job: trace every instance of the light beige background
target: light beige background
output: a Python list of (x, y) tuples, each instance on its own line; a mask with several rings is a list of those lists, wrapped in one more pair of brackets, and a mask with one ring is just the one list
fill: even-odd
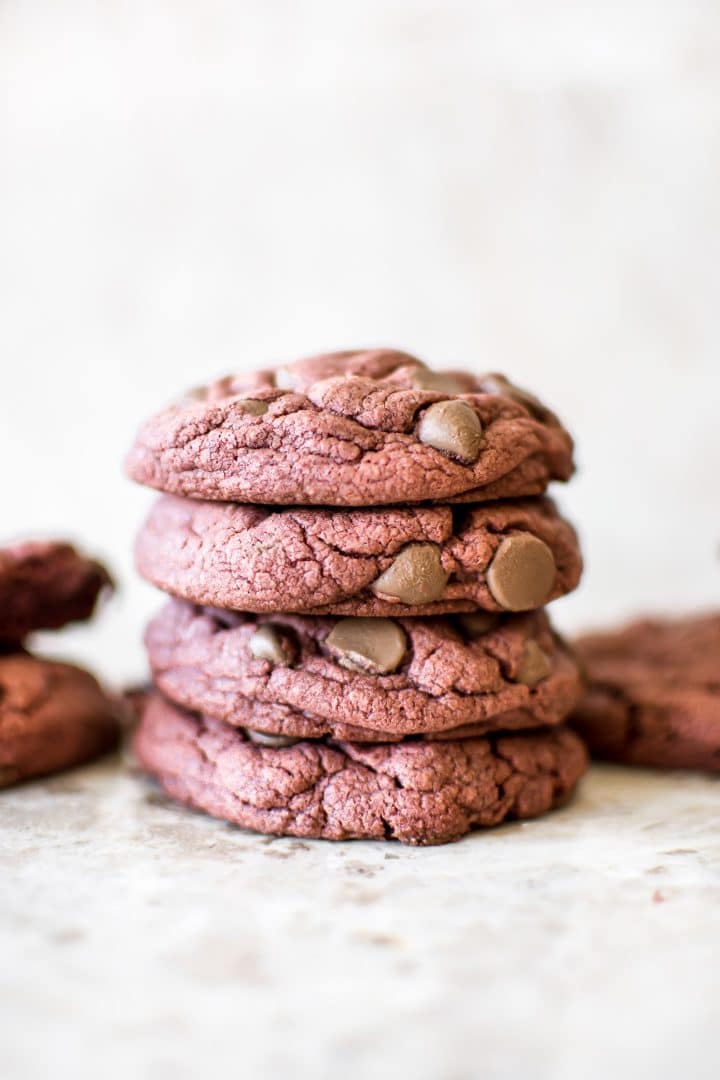
[[(136, 0), (0, 0), (0, 459), (2, 466), (1, 534), (70, 533), (107, 558), (120, 577), (121, 595), (96, 625), (47, 646), (84, 656), (114, 680), (142, 676), (141, 626), (161, 599), (132, 574), (131, 539), (152, 496), (123, 480), (120, 462), (139, 421), (185, 387), (224, 371), (338, 346), (386, 342), (416, 351), (432, 362), (502, 369), (544, 394), (578, 434), (580, 472), (560, 498), (581, 529), (589, 566), (583, 589), (555, 609), (564, 628), (600, 623), (639, 609), (673, 610), (719, 603), (720, 474), (720, 5), (714, 0), (453, 0), (431, 4), (418, 0)], [(200, 1077), (433, 1080), (671, 1080), (719, 1076), (720, 786), (707, 778), (595, 767), (571, 807), (544, 819), (429, 851), (384, 844), (311, 844), (257, 837), (170, 806), (145, 782), (111, 761), (3, 793), (0, 817), (0, 1021), (4, 1073), (11, 1079), (193, 1080)]]
[(564, 628), (597, 623), (637, 610), (709, 605), (720, 598), (718, 475), (720, 468), (720, 275), (720, 8), (714, 2), (616, 3), (362, 2), (50, 3), (6, 0), (0, 6), (0, 70), (8, 109), (2, 118), (0, 459), (3, 463), (2, 536), (48, 531), (72, 534), (106, 557), (120, 575), (121, 598), (92, 632), (78, 631), (64, 645), (118, 678), (141, 673), (140, 628), (158, 599), (133, 578), (130, 543), (150, 498), (123, 480), (120, 463), (138, 422), (179, 391), (214, 374), (327, 348), (385, 342), (416, 351), (430, 362), (504, 370), (543, 394), (577, 433), (580, 472), (560, 498), (582, 530), (588, 574), (580, 594), (556, 608)]

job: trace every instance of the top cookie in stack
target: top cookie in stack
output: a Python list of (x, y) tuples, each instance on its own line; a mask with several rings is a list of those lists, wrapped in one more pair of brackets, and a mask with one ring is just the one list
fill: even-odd
[(555, 416), (531, 395), (519, 390), (499, 374), (477, 377), (463, 372), (432, 372), (412, 356), (391, 349), (334, 353), (307, 359), (285, 367), (225, 378), (195, 392), (142, 427), (126, 464), (130, 476), (138, 482), (170, 493), (194, 498), (271, 505), (369, 506), (426, 502), (477, 502), (542, 494), (551, 480), (567, 480), (572, 473), (572, 440)]
[[(406, 353), (377, 350), (328, 354), (278, 369), (222, 379), (189, 396), (142, 427), (127, 462), (131, 478), (164, 491), (138, 538), (136, 563), (145, 577), (177, 598), (152, 623), (146, 639), (156, 683), (172, 702), (152, 701), (137, 738), (138, 756), (172, 793), (195, 806), (265, 831), (311, 836), (393, 836), (419, 844), (454, 838), (476, 825), (536, 813), (564, 799), (584, 768), (584, 751), (575, 736), (558, 727), (580, 693), (577, 668), (541, 613), (524, 616), (577, 586), (582, 566), (575, 533), (543, 493), (552, 479), (566, 480), (572, 473), (572, 441), (555, 416), (536, 399), (499, 376), (433, 371)], [(266, 788), (268, 764), (294, 778), (289, 789)], [(543, 734), (505, 736), (501, 753), (493, 731), (554, 727)], [(381, 749), (382, 766), (367, 759), (368, 746)], [(239, 774), (227, 769), (226, 755), (243, 764)], [(317, 766), (307, 775), (308, 754)]]

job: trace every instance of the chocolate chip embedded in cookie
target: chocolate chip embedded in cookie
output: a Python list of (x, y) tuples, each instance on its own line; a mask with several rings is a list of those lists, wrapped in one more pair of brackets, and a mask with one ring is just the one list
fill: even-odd
[(366, 350), (317, 356), (280, 369), (227, 377), (151, 419), (143, 426), (127, 459), (128, 474), (136, 481), (179, 496), (260, 504), (366, 506), (434, 501), (483, 501), (543, 493), (551, 479), (567, 480), (572, 472), (572, 440), (553, 413), (497, 376), (476, 377), (464, 372), (432, 372), (416, 358), (391, 350)]
[(0, 656), (0, 786), (7, 786), (25, 779), (65, 769), (89, 760), (111, 749), (117, 742), (119, 734), (119, 709), (106, 696), (90, 674), (67, 664), (35, 658), (22, 652)]
[(401, 627), (391, 619), (367, 618), (347, 618), (338, 621), (325, 639), (325, 644), (341, 665), (349, 670), (369, 674), (388, 674), (397, 670), (403, 661), (407, 647), (406, 637)]
[(141, 766), (157, 778), (166, 792), (181, 802), (238, 825), (264, 833), (336, 840), (357, 838), (392, 839), (417, 846), (455, 841), (474, 828), (493, 826), (512, 818), (532, 818), (565, 802), (586, 769), (586, 754), (580, 739), (565, 728), (545, 733), (437, 742), (419, 740), (391, 745), (308, 742), (286, 747), (268, 747), (257, 744), (223, 723), (187, 713), (159, 697), (150, 700), (133, 742)]
[(417, 429), (418, 438), (422, 443), (435, 448), (463, 462), (472, 463), (476, 461), (480, 452), (482, 432), (482, 425), (475, 410), (466, 401), (448, 400), (433, 403), (423, 413)]
[(588, 688), (572, 720), (585, 739), (594, 755), (630, 764), (663, 767), (688, 767), (720, 773), (720, 612), (672, 619), (645, 619), (615, 631), (588, 635), (579, 639), (576, 645), (587, 672)]
[(146, 643), (155, 683), (164, 694), (179, 705), (252, 730), (294, 737), (349, 736), (358, 741), (374, 741), (471, 727), (474, 733), (558, 725), (578, 701), (581, 691), (579, 672), (571, 654), (555, 639), (545, 613), (504, 616), (486, 632), (478, 634), (452, 618), (422, 619), (326, 618), (273, 614), (272, 626), (297, 644), (293, 667), (276, 665), (255, 657), (248, 645), (266, 623), (261, 616), (196, 608), (182, 601), (172, 601), (148, 624)]
[(276, 510), (254, 506), (180, 499), (166, 495), (157, 502), (137, 540), (136, 559), (140, 573), (161, 589), (199, 604), (256, 612), (299, 611), (367, 616), (428, 615), (481, 608), (495, 611), (532, 609), (572, 590), (579, 580), (582, 565), (576, 534), (547, 498), (467, 507), (374, 508), (365, 510), (297, 509)]
[(557, 573), (553, 552), (543, 540), (527, 531), (506, 537), (498, 547), (487, 570), (487, 582), (493, 597), (501, 608), (511, 611), (520, 611), (538, 608), (547, 603), (551, 596)]
[(401, 549), (387, 568), (371, 583), (370, 588), (375, 596), (393, 601), (397, 600), (409, 606), (415, 607), (432, 603), (443, 596), (450, 574), (442, 565), (440, 548), (436, 544), (424, 543), (412, 543)]
[(536, 640), (529, 639), (524, 644), (522, 657), (515, 676), (517, 681), (533, 688), (540, 682), (551, 675), (553, 668), (552, 658), (540, 646)]
[(100, 564), (80, 554), (68, 543), (56, 541), (25, 541), (0, 549), (0, 641), (19, 641), (32, 631), (59, 628), (68, 623), (90, 618), (101, 591), (110, 586), (110, 577)]
[(274, 627), (269, 622), (257, 628), (248, 640), (248, 650), (254, 658), (268, 661), (272, 665), (281, 665), (286, 666), (290, 665), (294, 653), (294, 649), (287, 634), (283, 634), (280, 629)]

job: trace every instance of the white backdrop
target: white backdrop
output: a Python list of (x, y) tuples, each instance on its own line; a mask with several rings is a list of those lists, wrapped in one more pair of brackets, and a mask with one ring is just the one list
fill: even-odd
[(1, 118), (0, 451), (3, 487), (2, 535), (68, 534), (108, 560), (120, 580), (120, 595), (93, 628), (74, 631), (51, 648), (88, 659), (113, 679), (142, 676), (141, 627), (160, 598), (134, 578), (131, 540), (151, 497), (124, 480), (120, 463), (138, 422), (182, 389), (219, 373), (328, 348), (390, 343), (417, 352), (430, 362), (504, 370), (540, 393), (567, 421), (578, 438), (580, 473), (559, 498), (581, 528), (588, 572), (580, 592), (556, 606), (558, 623), (568, 630), (643, 609), (676, 609), (717, 603), (720, 595), (718, 482), (720, 387), (720, 6), (684, 0), (599, 3), (384, 0), (302, 2), (247, 0), (160, 3), (0, 0), (0, 80), (9, 108)]

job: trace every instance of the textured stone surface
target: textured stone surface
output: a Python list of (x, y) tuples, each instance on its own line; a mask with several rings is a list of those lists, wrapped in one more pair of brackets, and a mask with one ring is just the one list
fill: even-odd
[(246, 1076), (311, 1080), (411, 1074), (421, 1080), (482, 1075), (492, 1080), (629, 1077), (714, 1079), (720, 1067), (717, 1027), (717, 976), (720, 960), (720, 784), (705, 777), (594, 765), (569, 806), (534, 821), (478, 832), (456, 844), (422, 849), (384, 842), (325, 842), (261, 837), (172, 804), (152, 783), (109, 761), (0, 793), (0, 929), (4, 1075), (10, 1080), (45, 1078), (193, 1080), (208, 1067), (233, 1076), (240, 1066)]
[[(425, 409), (449, 398), (449, 393), (423, 389), (412, 382), (419, 361), (402, 353), (378, 349), (369, 352), (331, 354), (290, 365), (281, 372), (262, 371), (223, 379), (151, 419), (141, 429), (127, 459), (127, 471), (135, 481), (178, 495), (252, 503), (353, 505), (357, 506), (455, 499), (482, 500), (541, 493), (552, 479), (567, 480), (573, 470), (571, 438), (552, 413), (493, 385), (484, 391), (481, 377), (465, 376), (472, 390), (461, 398), (476, 414), (482, 433), (477, 454), (471, 462), (419, 441)], [(249, 393), (269, 406), (264, 414), (244, 407)]]
[[(521, 500), (476, 507), (417, 507), (342, 511), (309, 509), (272, 510), (261, 507), (191, 500), (168, 496), (156, 501), (136, 543), (136, 563), (141, 574), (161, 589), (194, 602), (250, 611), (297, 610), (365, 615), (405, 614), (416, 615), (475, 609), (502, 610), (487, 584), (487, 571), (503, 541), (530, 535), (544, 541), (552, 553), (556, 570), (550, 576), (546, 599), (554, 599), (575, 589), (583, 569), (576, 534), (548, 499)], [(372, 585), (385, 576), (401, 554), (416, 544), (433, 545), (448, 582), (433, 601), (419, 605), (376, 594)]]
[(90, 618), (102, 589), (110, 587), (110, 578), (103, 566), (76, 551), (69, 543), (58, 541), (24, 541), (0, 549), (0, 641), (21, 641), (30, 631), (56, 629), (68, 623)]
[[(343, 656), (326, 642), (338, 619), (280, 615), (265, 617), (284, 639), (295, 646), (292, 667), (252, 657), (248, 646), (259, 622), (254, 616), (198, 609), (182, 601), (170, 601), (150, 623), (146, 635), (149, 659), (157, 685), (176, 703), (241, 726), (282, 734), (318, 737), (331, 731), (343, 738), (362, 741), (421, 732), (444, 732), (472, 725), (475, 731), (524, 728), (559, 724), (580, 698), (581, 686), (577, 665), (565, 647), (553, 635), (544, 612), (505, 617), (483, 636), (470, 639), (452, 619), (397, 619), (407, 639), (407, 655), (399, 670), (388, 675), (365, 674), (342, 667)], [(527, 641), (536, 641), (551, 661), (551, 675), (531, 687), (523, 683)]]
[(0, 788), (16, 783), (28, 777), (54, 772), (93, 758), (110, 749), (117, 743), (119, 732), (119, 707), (107, 697), (91, 674), (70, 665), (33, 657), (23, 652), (0, 655)]
[(166, 792), (185, 804), (262, 833), (332, 840), (355, 839), (396, 839), (408, 844), (423, 845), (452, 842), (475, 828), (495, 826), (507, 819), (535, 817), (565, 802), (587, 767), (587, 753), (579, 737), (563, 727), (543, 734), (526, 734), (426, 743), (423, 739), (390, 745), (303, 741), (280, 749), (260, 746), (224, 723), (191, 715), (157, 695), (149, 697), (134, 738), (134, 750), (142, 767), (158, 779)]
[(620, 630), (588, 635), (577, 642), (590, 682), (575, 716), (576, 727), (584, 734), (596, 756), (632, 763), (665, 767), (691, 767), (720, 773), (720, 613), (673, 619), (652, 619), (636, 622)]

